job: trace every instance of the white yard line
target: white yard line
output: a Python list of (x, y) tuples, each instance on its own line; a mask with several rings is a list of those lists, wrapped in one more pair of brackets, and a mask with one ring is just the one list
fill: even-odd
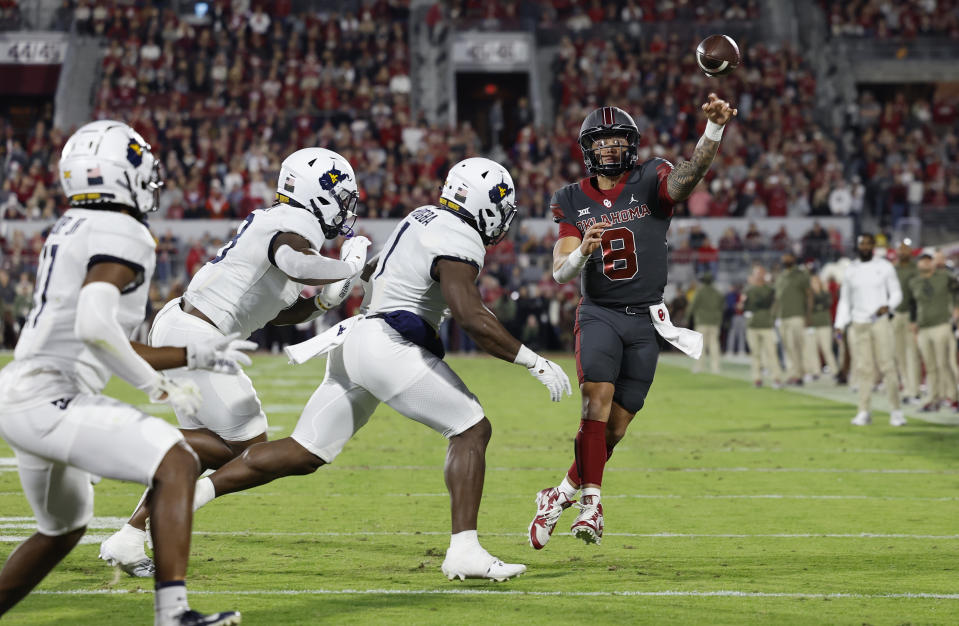
[[(959, 534), (946, 535), (892, 533), (750, 533), (714, 533), (710, 534), (665, 532), (657, 533), (614, 533), (606, 532), (604, 537), (615, 537), (657, 539), (834, 539), (893, 539), (947, 541), (959, 540)], [(450, 531), (439, 531), (379, 531), (357, 532), (313, 531), (288, 532), (280, 531), (194, 531), (192, 536), (226, 537), (382, 537), (448, 536)], [(528, 537), (526, 532), (482, 532), (483, 537)], [(88, 534), (82, 538), (81, 543), (98, 543), (109, 537), (109, 534)], [(26, 539), (28, 535), (0, 535), (0, 543), (17, 543)]]
[[(695, 590), (625, 591), (570, 591), (566, 590), (544, 591), (465, 589), (333, 589), (239, 590), (235, 591), (221, 590), (203, 590), (190, 587), (189, 594), (194, 595), (252, 596), (259, 595), (302, 596), (369, 595), (411, 596), (434, 595), (515, 596), (544, 597), (655, 597), (756, 598), (817, 599), (910, 599), (959, 600), (959, 593), (907, 593), (867, 594), (847, 592), (829, 593), (765, 592), (730, 590), (700, 591)], [(38, 595), (71, 596), (87, 596), (145, 594), (153, 594), (151, 590), (105, 590), (101, 589), (91, 590), (78, 589), (74, 590), (39, 590), (32, 593)]]

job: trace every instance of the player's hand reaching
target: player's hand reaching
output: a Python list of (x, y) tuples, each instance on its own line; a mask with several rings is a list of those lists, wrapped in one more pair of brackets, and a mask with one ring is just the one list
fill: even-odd
[(202, 397), (198, 387), (191, 381), (185, 381), (177, 382), (161, 374), (153, 383), (144, 389), (153, 403), (165, 403), (171, 405), (179, 417), (191, 418), (196, 415), (201, 405)]
[(559, 365), (537, 355), (536, 363), (528, 369), (531, 374), (548, 388), (552, 402), (558, 402), (562, 399), (564, 391), (566, 395), (572, 395), (572, 391), (571, 384), (566, 374)]
[(204, 369), (216, 372), (235, 375), (241, 371), (241, 365), (248, 366), (253, 362), (245, 352), (257, 349), (257, 344), (251, 341), (239, 339), (241, 333), (237, 332), (223, 337), (215, 337), (187, 345), (186, 349), (187, 357), (187, 368), (192, 369)]
[(708, 93), (708, 101), (701, 106), (708, 120), (720, 126), (725, 125), (730, 119), (738, 114), (738, 109), (731, 108), (728, 102), (721, 99), (714, 93)]
[(348, 238), (341, 247), (340, 259), (352, 266), (354, 274), (358, 273), (363, 269), (366, 262), (367, 254), (371, 241), (365, 236), (359, 235)]
[(607, 222), (599, 222), (589, 227), (584, 234), (583, 240), (580, 246), (580, 250), (583, 255), (587, 257), (601, 245), (602, 234), (611, 224)]

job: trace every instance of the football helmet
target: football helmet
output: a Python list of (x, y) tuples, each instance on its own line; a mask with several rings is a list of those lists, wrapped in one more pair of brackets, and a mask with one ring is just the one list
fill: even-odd
[(291, 154), (282, 162), (275, 195), (275, 202), (306, 209), (312, 212), (319, 222), (326, 238), (333, 239), (340, 235), (352, 234), (352, 225), (356, 217), (355, 210), (358, 199), (358, 189), (353, 168), (343, 156), (328, 149), (313, 147), (299, 150)]
[[(632, 117), (622, 109), (615, 107), (602, 107), (591, 112), (583, 122), (579, 136), (579, 144), (583, 153), (587, 171), (592, 175), (616, 176), (633, 168), (637, 160), (640, 132)], [(621, 151), (619, 162), (603, 164), (599, 149), (593, 149), (593, 142), (597, 139), (610, 136), (625, 136), (627, 143), (626, 149)]]
[(458, 215), (478, 231), (485, 245), (494, 245), (504, 238), (516, 213), (514, 184), (508, 170), (500, 164), (485, 158), (475, 157), (463, 160), (452, 167), (443, 186), (439, 202), (441, 206)]
[(160, 177), (160, 163), (143, 137), (126, 124), (112, 120), (100, 120), (83, 125), (66, 141), (59, 163), (59, 177), (63, 191), (73, 207), (95, 208), (99, 205), (120, 205), (132, 208), (141, 216), (158, 208), (160, 190), (163, 184)]

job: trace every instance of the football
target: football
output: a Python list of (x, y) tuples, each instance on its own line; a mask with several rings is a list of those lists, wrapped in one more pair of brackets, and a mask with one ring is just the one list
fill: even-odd
[(720, 76), (731, 72), (738, 66), (741, 60), (739, 48), (735, 41), (727, 35), (711, 35), (698, 44), (696, 51), (696, 57), (697, 63), (704, 73), (710, 77)]

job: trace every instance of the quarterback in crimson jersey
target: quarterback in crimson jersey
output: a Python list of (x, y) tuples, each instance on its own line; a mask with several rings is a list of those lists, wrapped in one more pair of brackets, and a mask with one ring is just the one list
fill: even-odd
[(575, 460), (560, 485), (538, 492), (537, 512), (529, 527), (529, 541), (536, 550), (546, 545), (563, 510), (572, 505), (577, 492), (581, 489), (580, 513), (570, 528), (573, 535), (589, 543), (600, 543), (603, 530), (603, 509), (599, 498), (604, 465), (634, 416), (642, 407), (654, 376), (660, 348), (650, 309), (658, 311), (660, 322), (669, 320), (661, 305), (667, 278), (667, 232), (675, 203), (685, 200), (706, 173), (718, 149), (724, 126), (737, 112), (713, 93), (702, 107), (708, 122), (692, 157), (676, 166), (658, 157), (637, 165), (640, 131), (629, 114), (616, 107), (601, 107), (587, 115), (578, 137), (589, 176), (554, 193), (550, 208), (559, 228), (559, 238), (554, 249), (554, 279), (563, 284), (582, 274), (582, 299), (576, 315), (575, 348), (578, 377), (583, 398), (580, 427), (575, 440)]

